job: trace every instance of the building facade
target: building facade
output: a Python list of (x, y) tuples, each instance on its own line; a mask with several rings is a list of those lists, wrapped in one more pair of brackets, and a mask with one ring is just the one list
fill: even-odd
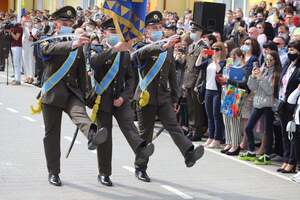
[[(97, 5), (101, 7), (104, 1), (105, 0), (1, 0), (0, 6), (0, 10), (6, 10), (11, 9), (18, 10), (18, 3), (21, 3), (23, 7), (29, 10), (33, 9), (37, 9), (41, 10), (46, 9), (50, 10), (52, 12), (58, 8), (64, 5), (70, 5), (75, 7), (80, 6), (84, 8), (91, 6)], [(184, 10), (189, 9), (193, 10), (194, 2), (199, 0), (148, 0), (149, 4), (149, 10), (161, 10), (159, 11), (167, 10), (171, 11), (176, 12), (180, 15), (183, 15)], [(201, 0), (200, 1), (226, 3), (226, 9), (230, 9), (241, 8), (245, 11), (249, 10), (251, 6), (260, 2), (262, 0)], [(275, 3), (277, 0), (266, 0), (267, 3)]]

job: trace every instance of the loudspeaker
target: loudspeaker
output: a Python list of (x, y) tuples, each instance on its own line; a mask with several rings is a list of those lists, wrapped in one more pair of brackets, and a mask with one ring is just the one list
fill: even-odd
[(221, 33), (221, 35), (223, 34), (226, 5), (221, 3), (200, 2), (195, 2), (194, 5), (193, 19), (196, 23), (200, 25), (206, 29), (205, 31), (206, 33), (210, 33), (215, 31)]

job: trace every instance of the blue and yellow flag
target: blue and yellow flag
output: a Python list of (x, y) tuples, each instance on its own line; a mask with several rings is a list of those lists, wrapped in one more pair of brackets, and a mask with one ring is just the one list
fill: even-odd
[(123, 41), (127, 41), (131, 40), (135, 38), (142, 39), (143, 37), (144, 30), (145, 26), (146, 8), (147, 4), (147, 0), (106, 0), (103, 6), (105, 13), (106, 14), (112, 17), (117, 30), (122, 36)]

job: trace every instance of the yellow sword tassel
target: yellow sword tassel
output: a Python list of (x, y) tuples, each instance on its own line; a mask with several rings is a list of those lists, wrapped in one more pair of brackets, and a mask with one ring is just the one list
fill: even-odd
[(30, 106), (31, 110), (31, 114), (33, 115), (38, 114), (42, 111), (42, 97), (39, 97), (38, 101), (37, 99), (37, 107), (31, 106), (33, 105)]
[(96, 119), (100, 104), (101, 100), (101, 96), (99, 95), (97, 95), (97, 97), (95, 101), (95, 103), (92, 110), (91, 118), (92, 122), (96, 122)]
[(140, 107), (146, 107), (144, 106), (148, 105), (150, 97), (150, 95), (148, 91), (146, 90), (145, 90), (141, 92), (139, 102)]

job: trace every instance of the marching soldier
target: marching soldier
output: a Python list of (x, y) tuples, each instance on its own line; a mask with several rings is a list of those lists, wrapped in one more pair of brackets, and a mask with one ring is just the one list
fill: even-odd
[[(48, 180), (50, 184), (57, 186), (61, 186), (61, 181), (59, 177), (60, 169), (60, 155), (61, 157), (60, 144), (62, 111), (66, 112), (72, 120), (75, 125), (81, 130), (88, 139), (88, 149), (95, 150), (99, 144), (106, 140), (107, 134), (106, 129), (97, 129), (97, 126), (90, 119), (87, 114), (85, 107), (85, 87), (86, 81), (85, 60), (82, 49), (82, 46), (90, 42), (88, 39), (80, 36), (78, 40), (68, 41), (61, 40), (53, 42), (42, 42), (41, 47), (42, 55), (47, 57), (43, 76), (44, 81), (39, 101), (42, 107), (45, 129), (44, 145), (48, 171), (49, 175)], [(56, 28), (55, 34), (68, 33), (72, 32), (72, 25), (76, 16), (76, 12), (73, 7), (67, 6), (56, 11), (52, 16), (55, 18)]]
[[(186, 166), (191, 167), (204, 155), (204, 148), (201, 146), (195, 147), (192, 143), (184, 134), (180, 126), (177, 122), (175, 110), (177, 106), (179, 96), (176, 75), (176, 68), (174, 65), (174, 59), (172, 54), (169, 50), (175, 43), (178, 38), (176, 38), (162, 45), (160, 44), (154, 44), (151, 46), (141, 50), (136, 54), (134, 59), (139, 63), (138, 69), (140, 80), (134, 99), (138, 102), (138, 117), (140, 125), (142, 138), (146, 140), (148, 144), (152, 142), (155, 119), (157, 114), (164, 127), (169, 133), (172, 139), (184, 157)], [(158, 11), (153, 11), (146, 16), (145, 42), (143, 44), (149, 44), (161, 39), (163, 35), (161, 23), (162, 19), (162, 14)], [(149, 159), (140, 158), (137, 154), (135, 162), (135, 174), (138, 179), (146, 182), (150, 182), (150, 179), (146, 172)]]
[(201, 141), (202, 136), (204, 129), (207, 125), (205, 123), (206, 116), (203, 103), (199, 102), (198, 95), (197, 85), (196, 84), (199, 73), (199, 70), (195, 66), (196, 61), (200, 53), (203, 49), (203, 47), (207, 47), (206, 43), (201, 39), (203, 32), (203, 28), (195, 22), (191, 22), (191, 32), (190, 36), (193, 41), (193, 43), (189, 46), (186, 61), (186, 69), (184, 75), (183, 84), (183, 88), (187, 94), (187, 98), (188, 112), (190, 127), (189, 138), (193, 141)]
[(131, 107), (130, 100), (134, 94), (135, 84), (134, 74), (132, 69), (130, 55), (128, 51), (130, 46), (127, 43), (119, 42), (120, 37), (117, 33), (112, 19), (108, 19), (100, 25), (104, 31), (103, 50), (98, 54), (95, 50), (91, 56), (91, 65), (94, 70), (96, 82), (96, 88), (105, 88), (101, 91), (96, 89), (97, 96), (101, 94), (101, 98), (100, 109), (97, 116), (97, 124), (101, 127), (105, 127), (108, 131), (108, 140), (99, 146), (97, 150), (99, 173), (98, 179), (100, 183), (107, 186), (111, 186), (113, 185), (110, 179), (110, 176), (112, 172), (111, 166), (112, 156), (112, 117), (115, 117), (119, 125), (121, 130), (133, 151), (140, 157), (147, 159), (151, 156), (154, 150), (154, 146), (152, 143), (147, 145), (146, 141), (140, 137), (137, 129), (134, 124), (134, 113)]

